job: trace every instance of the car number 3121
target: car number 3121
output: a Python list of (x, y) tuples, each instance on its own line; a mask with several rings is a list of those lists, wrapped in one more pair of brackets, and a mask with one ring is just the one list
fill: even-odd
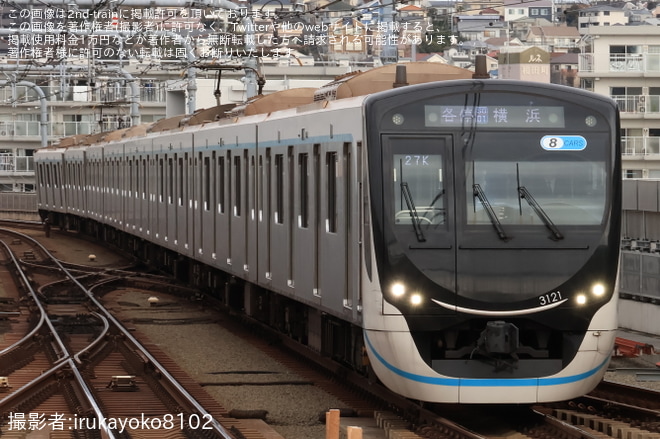
[(553, 303), (555, 303), (562, 300), (562, 295), (560, 291), (555, 291), (539, 296), (539, 301), (541, 306), (547, 305)]

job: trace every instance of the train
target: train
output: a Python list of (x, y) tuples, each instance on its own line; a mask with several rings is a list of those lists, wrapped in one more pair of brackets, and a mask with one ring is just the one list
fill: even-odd
[(565, 400), (590, 392), (602, 378), (611, 355), (617, 327), (617, 288), (621, 219), (621, 158), (618, 109), (612, 99), (586, 91), (552, 84), (474, 78), (468, 70), (414, 63), (350, 74), (319, 89), (295, 89), (255, 98), (242, 105), (219, 107), (114, 132), (68, 138), (35, 154), (39, 213), (52, 226), (86, 233), (124, 250), (217, 298), (228, 306), (273, 327), (310, 348), (366, 374), (374, 374), (383, 385), (406, 398), (433, 403), (486, 404), (533, 403)]

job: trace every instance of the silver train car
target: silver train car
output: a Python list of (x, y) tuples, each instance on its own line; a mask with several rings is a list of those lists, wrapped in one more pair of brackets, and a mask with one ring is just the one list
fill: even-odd
[(616, 105), (609, 99), (575, 89), (536, 83), (468, 79), (472, 73), (445, 66), (431, 73), (412, 63), (408, 68), (408, 86), (392, 88), (394, 66), (339, 79), (323, 89), (290, 91), (257, 99), (240, 108), (210, 110), (191, 116), (108, 134), (70, 139), (36, 153), (38, 204), (42, 217), (65, 229), (83, 231), (134, 254), (314, 349), (364, 373), (374, 372), (382, 383), (401, 395), (421, 401), (456, 403), (530, 403), (562, 400), (589, 392), (601, 379), (611, 354), (616, 330), (616, 299), (621, 203), (619, 121)]

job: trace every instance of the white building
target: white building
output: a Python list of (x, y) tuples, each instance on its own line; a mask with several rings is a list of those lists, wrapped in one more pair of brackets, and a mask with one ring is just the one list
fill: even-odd
[(638, 26), (596, 26), (582, 29), (584, 47), (579, 60), (579, 71), (582, 87), (600, 94), (611, 96), (619, 105), (621, 112), (622, 138), (623, 142), (624, 174), (625, 178), (660, 178), (660, 27), (647, 25)]
[(578, 24), (581, 31), (584, 29), (594, 27), (602, 27), (620, 25), (628, 25), (629, 20), (624, 9), (601, 5), (583, 9), (579, 13)]

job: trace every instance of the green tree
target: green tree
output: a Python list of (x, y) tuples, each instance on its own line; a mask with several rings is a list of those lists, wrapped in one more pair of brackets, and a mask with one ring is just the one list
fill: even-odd
[(441, 52), (448, 47), (451, 46), (451, 17), (446, 15), (435, 15), (435, 11), (431, 10), (432, 24), (432, 30), (427, 32), (422, 37), (422, 42), (417, 47), (418, 53), (430, 53)]

